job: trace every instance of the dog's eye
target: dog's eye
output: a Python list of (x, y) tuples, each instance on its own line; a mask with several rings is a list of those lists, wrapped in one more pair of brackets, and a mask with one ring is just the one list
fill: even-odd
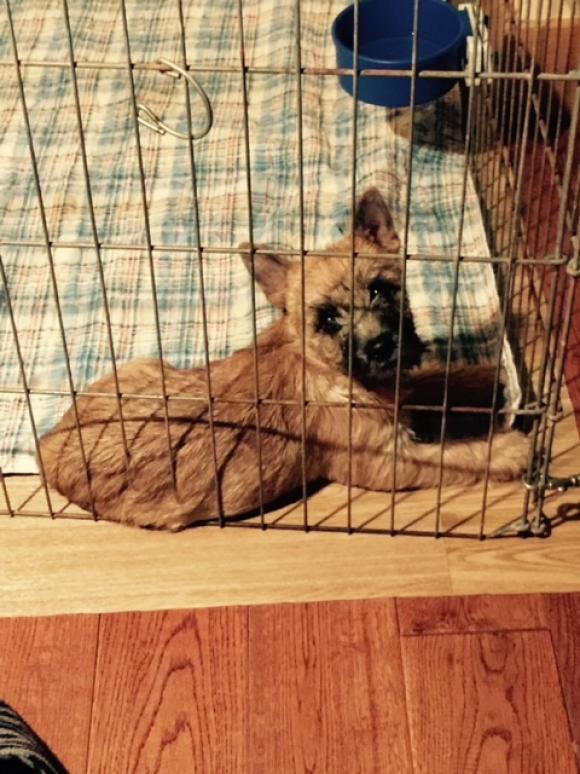
[(370, 299), (371, 303), (377, 298), (388, 300), (392, 299), (398, 289), (398, 287), (384, 278), (378, 277), (370, 283), (369, 287)]
[(318, 331), (321, 331), (330, 335), (334, 335), (339, 332), (342, 326), (338, 320), (339, 310), (334, 306), (329, 304), (318, 308), (317, 313), (317, 322), (316, 326)]

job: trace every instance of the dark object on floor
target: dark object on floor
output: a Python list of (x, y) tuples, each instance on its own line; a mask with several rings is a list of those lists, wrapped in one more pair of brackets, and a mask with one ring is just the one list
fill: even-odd
[(45, 744), (17, 713), (5, 702), (0, 701), (0, 774), (7, 774), (60, 774), (69, 774), (49, 748)]

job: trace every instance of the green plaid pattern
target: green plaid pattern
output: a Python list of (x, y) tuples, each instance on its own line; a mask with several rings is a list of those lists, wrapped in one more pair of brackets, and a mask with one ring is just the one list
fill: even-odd
[[(196, 259), (193, 196), (187, 143), (140, 127), (140, 133), (154, 257), (164, 357), (181, 367), (203, 363), (202, 307)], [(89, 170), (99, 240), (104, 243), (143, 244), (145, 229), (127, 70), (77, 69)], [(299, 162), (297, 142), (297, 76), (248, 75), (251, 184), (254, 240), (297, 248), (299, 241)], [(71, 78), (68, 69), (23, 67), (23, 77), (50, 239), (88, 242), (92, 239)], [(353, 103), (334, 76), (302, 76), (303, 104), (305, 235), (307, 248), (324, 248), (348, 227), (352, 154)], [(417, 110), (408, 247), (413, 254), (455, 254), (461, 217), (464, 162), (457, 94), (452, 93), (439, 102)], [(236, 72), (198, 75), (214, 107), (212, 132), (195, 144), (202, 244), (212, 247), (234, 246), (249, 238), (241, 76)], [(2, 251), (27, 374), (31, 388), (67, 390), (65, 359), (45, 248), (4, 246)], [(102, 294), (94, 249), (54, 248), (55, 269), (75, 387), (81, 389), (111, 368)], [(3, 66), (0, 85), (0, 240), (40, 240), (43, 234), (14, 68)], [(129, 249), (102, 253), (116, 355), (120, 361), (158, 353), (147, 252)], [(357, 191), (374, 184), (382, 190), (402, 233), (409, 157), (408, 113), (359, 104), (356, 179)], [(204, 257), (210, 358), (225, 356), (252, 341), (251, 286), (239, 257), (216, 253)], [(453, 358), (473, 362), (497, 353), (499, 302), (490, 265), (463, 264), (460, 271)], [(191, 64), (239, 66), (237, 0), (208, 2), (183, 2), (188, 60)], [(408, 264), (408, 291), (419, 335), (431, 345), (432, 358), (445, 358), (453, 288), (454, 264), (414, 262)], [(294, 68), (296, 16), (293, 4), (266, 0), (243, 0), (246, 65)], [(70, 0), (76, 61), (125, 62), (126, 51), (119, 5), (108, 0)], [(181, 62), (178, 1), (127, 0), (132, 61), (151, 62), (161, 56)], [(11, 0), (21, 60), (67, 60), (67, 42), (61, 0)], [(24, 397), (0, 394), (0, 464), (4, 472), (35, 472), (33, 442)], [(302, 65), (330, 68), (336, 64), (329, 26), (345, 0), (302, 0)], [(153, 71), (135, 71), (137, 97), (173, 126), (186, 128), (183, 83)], [(468, 256), (489, 254), (474, 186), (468, 176), (461, 251)], [(0, 288), (0, 386), (15, 387), (21, 383), (4, 295)], [(39, 432), (47, 431), (70, 403), (68, 398), (34, 395), (33, 402)], [(11, 60), (12, 53), (5, 10), (0, 13), (0, 61)], [(259, 291), (257, 295), (258, 330), (272, 321), (275, 314)], [(512, 360), (506, 344), (510, 399), (515, 403), (520, 396)], [(192, 91), (194, 125), (201, 121), (201, 104)], [(191, 254), (163, 250), (166, 244), (191, 246)]]

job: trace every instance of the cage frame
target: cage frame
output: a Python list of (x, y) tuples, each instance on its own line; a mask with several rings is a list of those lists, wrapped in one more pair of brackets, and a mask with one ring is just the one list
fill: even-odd
[[(176, 487), (175, 466), (169, 428), (169, 403), (173, 400), (200, 400), (208, 409), (218, 525), (222, 526), (395, 534), (396, 486), (384, 498), (390, 502), (389, 526), (385, 529), (357, 528), (352, 523), (353, 488), (351, 478), (353, 411), (365, 405), (353, 402), (353, 282), (355, 261), (386, 256), (399, 260), (403, 278), (399, 330), (402, 334), (407, 262), (421, 260), (443, 261), (454, 265), (454, 287), (442, 406), (441, 446), (434, 531), (404, 530), (405, 534), (463, 537), (475, 536), (442, 531), (443, 454), (448, 413), (448, 389), (460, 267), (464, 261), (491, 264), (497, 272), (502, 306), (500, 341), (492, 408), (479, 410), (489, 414), (488, 452), (478, 538), (509, 534), (547, 536), (551, 526), (542, 509), (548, 492), (580, 486), (580, 474), (562, 478), (551, 475), (551, 457), (555, 432), (561, 416), (561, 394), (580, 267), (578, 180), (573, 171), (580, 114), (580, 69), (546, 73), (540, 66), (539, 35), (529, 44), (531, 2), (511, 0), (508, 28), (517, 43), (495, 69), (491, 64), (491, 46), (479, 68), (480, 27), (485, 23), (485, 8), (498, 0), (470, 0), (475, 27), (473, 56), (463, 71), (418, 70), (419, 0), (414, 0), (414, 37), (411, 70), (374, 70), (358, 68), (360, 6), (364, 0), (355, 0), (354, 57), (352, 69), (309, 67), (302, 64), (301, 0), (294, 0), (296, 55), (295, 67), (262, 67), (246, 64), (243, 0), (236, 3), (239, 34), (239, 67), (195, 65), (188, 61), (183, 0), (175, 0), (180, 24), (180, 61), (139, 62), (133, 59), (126, 0), (119, 0), (126, 60), (106, 63), (76, 60), (68, 0), (61, 0), (68, 52), (68, 60), (21, 60), (10, 0), (3, 0), (11, 37), (12, 61), (0, 61), (0, 70), (10, 68), (16, 79), (44, 239), (0, 239), (0, 277), (19, 366), (21, 384), (0, 386), (0, 395), (20, 394), (25, 396), (47, 507), (43, 513), (12, 507), (5, 475), (0, 468), (0, 487), (6, 504), (0, 515), (41, 515), (64, 518), (53, 506), (42, 463), (31, 395), (67, 395), (71, 398), (84, 468), (90, 490), (90, 477), (83, 442), (76, 399), (98, 394), (77, 388), (72, 371), (54, 264), (55, 248), (93, 249), (98, 268), (115, 391), (106, 395), (117, 400), (125, 464), (130, 458), (123, 418), (123, 399), (133, 397), (120, 389), (102, 256), (103, 251), (139, 250), (144, 253), (149, 270), (161, 380), (160, 394), (138, 395), (162, 404), (172, 480)], [(189, 83), (195, 87), (195, 75), (212, 72), (239, 74), (242, 97), (249, 254), (254, 281), (254, 257), (268, 252), (255, 245), (254, 236), (248, 84), (249, 75), (286, 75), (297, 83), (297, 148), (299, 163), (299, 211), (298, 246), (280, 252), (300, 261), (302, 310), (304, 321), (305, 263), (309, 257), (325, 255), (326, 251), (305, 249), (302, 86), (304, 77), (352, 75), (354, 88), (352, 109), (351, 220), (353, 224), (356, 202), (358, 83), (361, 77), (399, 77), (411, 79), (410, 133), (401, 252), (397, 255), (356, 252), (353, 225), (347, 254), (351, 269), (351, 293), (348, 361), (349, 395), (346, 403), (312, 402), (305, 398), (305, 325), (302, 329), (302, 398), (295, 401), (301, 413), (302, 524), (267, 523), (263, 494), (261, 432), (261, 408), (269, 403), (284, 405), (289, 401), (270, 401), (261, 397), (258, 362), (255, 285), (252, 281), (252, 305), (255, 396), (250, 402), (213, 395), (203, 262), (214, 254), (239, 254), (239, 247), (203, 245), (201, 240), (195, 143)], [(408, 251), (416, 107), (415, 94), (417, 78), (446, 78), (460, 81), (465, 109), (465, 131), (463, 157), (463, 201), (454, 255), (413, 255)], [(77, 75), (80, 70), (126, 71), (139, 176), (145, 236), (143, 244), (112, 243), (100, 240), (92, 193)], [(22, 70), (39, 67), (65, 69), (70, 73), (92, 240), (52, 240), (49, 231)], [(187, 132), (172, 131), (187, 143), (195, 220), (192, 245), (156, 244), (151, 236), (140, 135), (142, 128), (171, 130), (160, 120), (157, 128), (141, 115), (149, 110), (138, 101), (135, 72), (141, 70), (173, 74), (183, 85)], [(1, 249), (12, 247), (36, 247), (46, 250), (67, 375), (68, 390), (57, 391), (29, 387)], [(195, 255), (202, 309), (206, 398), (167, 394), (156, 284), (155, 255), (160, 251)], [(346, 491), (346, 527), (310, 523), (308, 501), (306, 417), (309, 405), (347, 408), (349, 467)], [(229, 401), (249, 404), (254, 410), (259, 478), (259, 521), (228, 521), (222, 507), (213, 414), (216, 404)], [(522, 517), (498, 532), (486, 532), (486, 513), (495, 416), (505, 414), (531, 419), (529, 464), (523, 483)], [(533, 326), (544, 329), (539, 355), (538, 397), (517, 409), (497, 407), (503, 343), (510, 331), (511, 305), (518, 274), (528, 279), (527, 302), (537, 297)], [(547, 168), (552, 168), (551, 193), (556, 188), (560, 197), (555, 252), (540, 258), (531, 251), (521, 227), (526, 140), (533, 120), (534, 155), (539, 135), (543, 139), (542, 181)], [(461, 255), (466, 185), (472, 174), (484, 216), (489, 217), (487, 191), (493, 199), (502, 176), (513, 189), (503, 201), (504, 241), (487, 256)], [(563, 102), (558, 105), (556, 138), (550, 141), (548, 123), (553, 109), (554, 86), (558, 84), (575, 87), (564, 170), (559, 174), (556, 154), (562, 131)], [(483, 159), (487, 145), (496, 141), (505, 122), (516, 135), (515, 147), (496, 153), (491, 163)], [(566, 3), (571, 3), (573, 24), (577, 13), (578, 0), (539, 0), (539, 18), (558, 4), (557, 24), (561, 26)], [(401, 407), (401, 354), (398, 350), (393, 422), (398, 426)], [(540, 287), (548, 275), (552, 279), (546, 310), (541, 311)], [(523, 72), (516, 60), (520, 46), (530, 57)], [(520, 85), (519, 98), (507, 101), (507, 85)], [(548, 91), (548, 119), (541, 117), (541, 94)], [(396, 478), (397, 452), (396, 441), (392, 457)], [(85, 518), (83, 513), (67, 513), (65, 518)], [(425, 411), (426, 405), (404, 406)], [(538, 353), (534, 343), (532, 369)], [(519, 302), (521, 310), (525, 293), (522, 288)], [(97, 520), (93, 501), (90, 515)]]

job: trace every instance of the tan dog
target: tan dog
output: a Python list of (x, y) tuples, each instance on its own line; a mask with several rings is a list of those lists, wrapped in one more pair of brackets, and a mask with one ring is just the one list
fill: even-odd
[[(170, 465), (167, 433), (162, 402), (150, 396), (161, 395), (160, 366), (156, 359), (139, 360), (119, 367), (120, 392), (145, 397), (123, 397), (122, 413), (129, 456), (126, 461), (113, 377), (109, 375), (92, 385), (90, 392), (110, 394), (80, 397), (77, 402), (89, 476), (87, 481), (72, 408), (40, 444), (47, 482), (83, 509), (93, 507), (99, 517), (131, 524), (175, 530), (222, 513), (229, 517), (254, 511), (259, 503), (259, 477), (256, 431), (254, 349), (249, 348), (212, 364), (213, 418), (219, 490), (216, 481), (204, 369), (180, 370), (165, 364), (172, 460)], [(285, 313), (258, 337), (263, 503), (267, 503), (299, 486), (302, 480), (302, 399), (309, 401), (305, 414), (307, 476), (310, 481), (324, 479), (346, 484), (348, 465), (348, 374), (351, 260), (339, 257), (307, 257), (305, 268), (305, 355), (302, 359), (302, 304), (299, 262), (273, 255), (255, 255), (255, 277), (270, 300)], [(366, 406), (352, 409), (352, 485), (375, 490), (391, 490), (393, 482), (393, 406), (396, 362), (399, 345), (400, 271), (398, 259), (360, 257), (355, 261), (352, 351), (353, 400)], [(397, 489), (437, 486), (441, 449), (439, 441), (440, 414), (402, 411), (397, 434)], [(417, 370), (424, 349), (416, 335), (410, 311), (404, 306), (401, 396), (407, 404), (441, 404), (443, 378), (441, 370)], [(362, 198), (357, 208), (355, 249), (360, 252), (396, 252), (400, 245), (388, 210), (378, 191), (371, 189)], [(488, 446), (484, 429), (490, 422), (485, 415), (479, 439), (447, 441), (443, 453), (443, 482), (469, 484), (483, 475), (487, 464)], [(472, 367), (451, 371), (448, 404), (490, 407), (494, 375), (493, 367)], [(521, 472), (526, 464), (528, 443), (519, 432), (495, 434), (490, 465), (491, 478), (508, 480)], [(449, 414), (449, 430), (470, 427), (462, 413)], [(330, 249), (347, 253), (351, 241), (347, 238)], [(315, 406), (315, 402), (338, 403), (343, 406)], [(305, 396), (302, 389), (303, 362), (306, 379)]]

